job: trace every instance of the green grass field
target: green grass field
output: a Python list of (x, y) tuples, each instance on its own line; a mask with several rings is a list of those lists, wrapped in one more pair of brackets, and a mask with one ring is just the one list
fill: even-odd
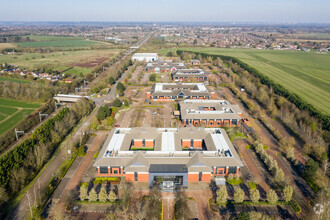
[(106, 43), (89, 40), (53, 40), (51, 41), (43, 41), (27, 42), (23, 42), (17, 43), (18, 46), (25, 47), (68, 47), (72, 48), (77, 47), (82, 47), (96, 45), (101, 45)]
[[(330, 115), (330, 54), (321, 54), (314, 52), (280, 51), (268, 50), (238, 49), (212, 48), (185, 48), (185, 50), (232, 56), (239, 59), (258, 70), (261, 73), (267, 76), (276, 82), (282, 85), (324, 113)], [(158, 52), (165, 55), (170, 50), (166, 49)]]
[(56, 36), (40, 35), (29, 35), (25, 37), (29, 37), (32, 41), (54, 41), (71, 40), (81, 40), (84, 38), (82, 37), (65, 36)]
[(94, 67), (95, 67), (106, 61), (107, 61), (116, 56), (123, 50), (119, 49), (100, 49), (98, 50), (87, 50), (58, 52), (42, 53), (28, 53), (9, 55), (4, 55), (0, 56), (0, 63), (6, 63), (15, 64), (21, 67), (26, 68), (32, 71), (44, 65), (49, 65), (53, 66), (53, 70), (63, 71), (71, 67), (75, 67), (65, 73), (78, 74), (84, 74), (92, 72)]
[(34, 110), (38, 108), (43, 104), (39, 103), (35, 103), (19, 101), (6, 99), (0, 99), (0, 135), (12, 128), (34, 111)]
[(4, 77), (0, 77), (0, 81), (9, 81), (13, 82), (26, 83), (31, 83), (31, 81), (20, 79), (12, 78)]

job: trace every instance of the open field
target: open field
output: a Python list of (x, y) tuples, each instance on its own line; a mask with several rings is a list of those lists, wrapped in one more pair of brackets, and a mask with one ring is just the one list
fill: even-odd
[[(276, 82), (282, 85), (299, 96), (306, 101), (311, 104), (324, 113), (330, 115), (330, 54), (321, 54), (313, 52), (307, 53), (305, 52), (289, 51), (259, 50), (247, 49), (236, 49), (214, 48), (184, 48), (185, 50), (215, 54), (226, 55), (236, 57), (256, 69), (261, 73), (267, 76)], [(170, 50), (161, 50), (160, 53), (165, 54)]]
[(41, 103), (35, 103), (19, 101), (6, 99), (0, 99), (0, 135), (12, 128), (36, 109), (42, 105)]
[(40, 35), (27, 35), (29, 36), (25, 36), (30, 38), (30, 40), (35, 41), (55, 41), (72, 40), (81, 40), (84, 38), (82, 37), (65, 36), (56, 36)]
[(31, 81), (20, 79), (13, 78), (3, 77), (0, 76), (0, 81), (9, 81), (13, 82), (26, 83), (31, 83)]
[(122, 51), (119, 49), (101, 49), (99, 50), (93, 50), (71, 51), (59, 52), (41, 53), (28, 53), (22, 54), (6, 55), (0, 56), (0, 63), (4, 63), (15, 64), (21, 67), (26, 68), (30, 70), (34, 70), (44, 65), (51, 65), (53, 68), (53, 70), (63, 71), (71, 67), (75, 67), (65, 73), (77, 74), (81, 73), (83, 74), (90, 73), (93, 68), (114, 57), (118, 55)]
[(0, 50), (8, 48), (16, 48), (17, 46), (11, 43), (0, 43)]
[(18, 46), (25, 47), (80, 47), (84, 46), (101, 45), (106, 43), (89, 40), (53, 40), (51, 41), (43, 41), (27, 42), (23, 42), (17, 43)]

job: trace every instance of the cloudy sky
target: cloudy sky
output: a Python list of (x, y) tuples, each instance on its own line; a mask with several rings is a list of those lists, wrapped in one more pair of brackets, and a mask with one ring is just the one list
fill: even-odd
[(265, 22), (288, 23), (330, 23), (330, 0), (1, 0), (1, 4), (0, 21), (140, 21), (153, 22), (162, 21), (211, 22)]

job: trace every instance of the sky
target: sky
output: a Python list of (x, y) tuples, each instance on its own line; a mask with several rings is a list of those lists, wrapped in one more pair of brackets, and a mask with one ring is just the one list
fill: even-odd
[(330, 23), (330, 0), (0, 0), (0, 21), (92, 21), (115, 22), (203, 22), (255, 22), (288, 23)]

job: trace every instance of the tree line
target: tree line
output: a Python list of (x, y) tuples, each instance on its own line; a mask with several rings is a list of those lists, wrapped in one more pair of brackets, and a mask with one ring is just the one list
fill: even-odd
[(9, 205), (9, 201), (17, 195), (20, 191), (22, 189), (32, 181), (49, 159), (66, 136), (79, 121), (82, 118), (90, 114), (94, 107), (94, 105), (91, 101), (84, 99), (76, 103), (70, 108), (65, 107), (55, 116), (49, 119), (38, 128), (34, 132), (31, 136), (18, 145), (12, 150), (0, 157), (0, 199), (1, 203), (0, 206)]

